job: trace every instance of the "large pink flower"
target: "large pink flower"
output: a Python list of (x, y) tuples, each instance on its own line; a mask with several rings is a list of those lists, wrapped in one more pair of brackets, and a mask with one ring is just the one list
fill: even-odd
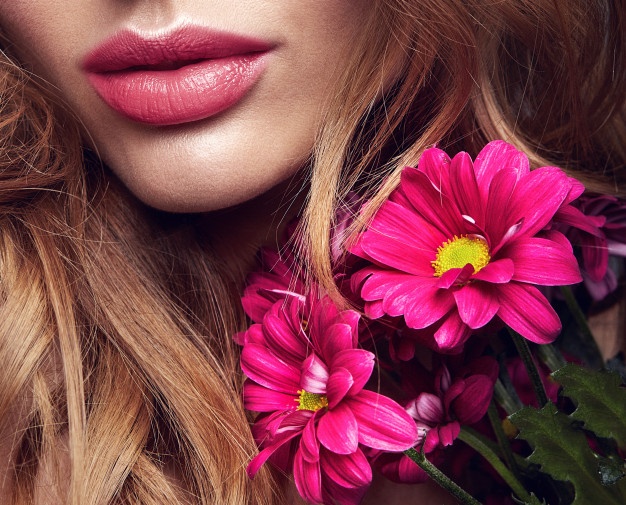
[(374, 368), (374, 354), (357, 348), (359, 315), (352, 311), (339, 312), (327, 297), (320, 300), (313, 294), (308, 296), (289, 296), (273, 305), (263, 318), (262, 324), (255, 324), (244, 334), (241, 366), (248, 379), (244, 386), (244, 400), (246, 408), (262, 413), (252, 431), (262, 451), (250, 462), (248, 472), (252, 476), (267, 459), (273, 456), (277, 464), (287, 469), (292, 465), (296, 487), (305, 499), (313, 503), (357, 503), (372, 479), (371, 468), (362, 450), (362, 446), (388, 451), (402, 451), (414, 445), (417, 438), (416, 425), (401, 406), (383, 395), (363, 389)]
[(579, 196), (583, 190), (583, 186), (556, 167), (544, 167), (530, 171), (527, 157), (504, 141), (496, 141), (487, 145), (473, 162), (467, 153), (460, 153), (451, 160), (441, 149), (433, 148), (424, 152), (417, 169), (408, 167), (403, 171), (400, 186), (377, 212), (369, 228), (360, 237), (351, 252), (374, 263), (354, 274), (352, 281), (365, 301), (365, 311), (371, 317), (402, 315), (410, 328), (421, 329), (432, 327), (437, 347), (442, 350), (459, 349), (472, 331), (482, 327), (496, 317), (528, 339), (538, 343), (551, 342), (560, 332), (561, 324), (554, 310), (535, 285), (562, 285), (581, 282), (581, 275), (569, 242), (562, 234), (549, 228), (556, 212)]

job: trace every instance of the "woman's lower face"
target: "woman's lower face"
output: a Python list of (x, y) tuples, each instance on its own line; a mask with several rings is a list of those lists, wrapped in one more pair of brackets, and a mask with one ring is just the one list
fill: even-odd
[(261, 194), (297, 171), (308, 158), (326, 104), (336, 91), (338, 79), (353, 55), (350, 47), (369, 12), (370, 0), (160, 0), (11, 0), (0, 2), (0, 25), (10, 43), (10, 50), (25, 67), (52, 84), (84, 125), (88, 142), (133, 193), (146, 203), (167, 211), (198, 212), (228, 207)]

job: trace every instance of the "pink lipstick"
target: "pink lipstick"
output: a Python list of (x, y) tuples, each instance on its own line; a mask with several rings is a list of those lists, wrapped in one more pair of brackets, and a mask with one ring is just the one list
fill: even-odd
[(145, 37), (133, 31), (125, 30), (104, 41), (89, 53), (83, 60), (83, 68), (96, 92), (114, 110), (132, 120), (147, 124), (163, 126), (192, 122), (219, 114), (239, 102), (260, 78), (267, 64), (267, 57), (273, 46), (254, 38), (210, 30), (196, 26), (185, 26), (166, 34), (153, 37)]

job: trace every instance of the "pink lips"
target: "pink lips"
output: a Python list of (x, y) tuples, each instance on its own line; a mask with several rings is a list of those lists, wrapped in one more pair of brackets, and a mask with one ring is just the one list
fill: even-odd
[(87, 55), (83, 62), (83, 69), (87, 73), (89, 81), (101, 98), (113, 109), (132, 120), (153, 125), (172, 125), (195, 121), (213, 116), (235, 105), (260, 78), (266, 66), (267, 55), (272, 47), (267, 43), (253, 38), (209, 30), (194, 26), (185, 26), (163, 36), (148, 38), (129, 30), (121, 32), (106, 40)]

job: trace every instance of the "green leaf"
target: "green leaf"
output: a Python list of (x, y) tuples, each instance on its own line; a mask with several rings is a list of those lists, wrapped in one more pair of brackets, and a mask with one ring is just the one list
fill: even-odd
[(518, 437), (528, 441), (534, 451), (528, 458), (529, 462), (540, 465), (542, 471), (557, 480), (570, 482), (574, 486), (575, 496), (572, 505), (602, 504), (607, 505), (623, 505), (626, 501), (626, 481), (610, 487), (603, 486), (599, 479), (598, 463), (595, 454), (590, 448), (583, 432), (572, 428), (569, 417), (558, 411), (554, 404), (549, 403), (540, 410), (527, 407), (510, 416), (510, 420), (520, 431)]
[(621, 379), (617, 374), (603, 371), (594, 371), (575, 364), (567, 364), (552, 374), (553, 378), (563, 386), (563, 395), (571, 398), (578, 408), (569, 416), (574, 420), (584, 423), (585, 428), (604, 438), (613, 438), (621, 448), (626, 447), (626, 388), (620, 387)]

